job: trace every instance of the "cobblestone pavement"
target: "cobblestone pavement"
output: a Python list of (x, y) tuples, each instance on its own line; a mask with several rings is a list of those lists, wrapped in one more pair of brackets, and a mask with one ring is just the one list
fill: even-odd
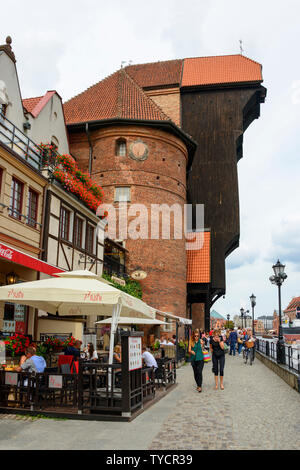
[(48, 420), (10, 415), (0, 415), (0, 449), (76, 449), (80, 440), (80, 449), (119, 450), (148, 450), (261, 449), (300, 449), (300, 394), (291, 388), (273, 372), (256, 359), (253, 366), (245, 365), (241, 357), (231, 357), (227, 355), (225, 368), (224, 391), (214, 389), (214, 377), (211, 370), (211, 362), (204, 366), (203, 392), (199, 394), (196, 390), (192, 369), (189, 364), (178, 370), (177, 378), (178, 386), (159, 402), (152, 406), (130, 423), (106, 422), (71, 420)]
[(211, 370), (211, 363), (205, 364), (202, 393), (196, 392), (191, 366), (187, 365), (179, 376), (180, 387), (186, 390), (185, 396), (180, 403), (174, 403), (174, 411), (167, 418), (148, 449), (185, 450), (219, 449), (246, 450), (257, 449), (261, 450), (276, 449), (300, 449), (300, 394), (291, 388), (273, 372), (256, 359), (252, 366), (244, 364), (242, 357), (226, 355), (226, 360), (224, 376), (224, 391), (214, 389), (214, 377)]

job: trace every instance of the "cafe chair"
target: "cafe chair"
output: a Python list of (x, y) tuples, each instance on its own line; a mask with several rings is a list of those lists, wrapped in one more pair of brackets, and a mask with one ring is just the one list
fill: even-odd
[(64, 374), (71, 374), (71, 368), (69, 364), (62, 364), (60, 365), (61, 373)]
[(53, 374), (58, 373), (58, 367), (46, 367), (44, 371), (46, 373)]

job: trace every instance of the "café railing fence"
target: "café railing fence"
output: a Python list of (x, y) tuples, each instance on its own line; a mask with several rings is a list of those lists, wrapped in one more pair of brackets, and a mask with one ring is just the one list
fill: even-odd
[(79, 386), (78, 409), (80, 413), (109, 413), (122, 412), (122, 387), (119, 364), (107, 364), (95, 362), (80, 362), (79, 367)]
[(176, 383), (176, 363), (175, 359), (171, 359), (164, 358), (160, 359), (157, 359), (158, 368), (155, 373), (156, 385), (159, 388), (163, 387), (163, 388), (167, 389), (172, 385)]
[(0, 406), (12, 406), (16, 408), (29, 408), (36, 411), (47, 409), (52, 409), (52, 411), (63, 408), (70, 408), (77, 409), (78, 399), (78, 374), (73, 374), (43, 373), (9, 372), (2, 370), (0, 373)]
[[(300, 346), (285, 345), (285, 364), (289, 369), (296, 373), (300, 375)], [(274, 361), (277, 361), (277, 343), (274, 341), (269, 341), (259, 338), (258, 338), (256, 342), (255, 349), (269, 358)]]

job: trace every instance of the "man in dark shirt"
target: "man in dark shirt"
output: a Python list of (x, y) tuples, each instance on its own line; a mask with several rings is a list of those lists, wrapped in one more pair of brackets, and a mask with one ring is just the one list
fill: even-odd
[(76, 360), (80, 358), (81, 341), (77, 340), (76, 342), (75, 340), (74, 346), (69, 346), (65, 349), (64, 354), (65, 355), (70, 355), (74, 356), (74, 360)]
[(232, 355), (233, 352), (234, 357), (236, 352), (236, 347), (238, 336), (237, 338), (237, 333), (236, 331), (232, 329), (230, 333), (229, 338), (230, 351), (229, 355)]

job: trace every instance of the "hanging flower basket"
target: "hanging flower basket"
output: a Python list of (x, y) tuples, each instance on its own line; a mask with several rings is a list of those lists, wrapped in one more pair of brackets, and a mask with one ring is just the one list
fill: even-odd
[[(42, 150), (42, 164), (45, 165), (50, 164), (54, 166), (53, 173), (54, 178), (68, 191), (72, 193), (76, 196), (88, 207), (95, 213), (101, 204), (102, 204), (104, 195), (102, 187), (90, 178), (89, 174), (79, 169), (75, 160), (71, 155), (65, 154), (61, 155), (57, 153), (57, 148), (50, 144), (42, 144), (41, 142), (40, 146)], [(100, 217), (102, 219), (107, 217), (107, 213)]]

